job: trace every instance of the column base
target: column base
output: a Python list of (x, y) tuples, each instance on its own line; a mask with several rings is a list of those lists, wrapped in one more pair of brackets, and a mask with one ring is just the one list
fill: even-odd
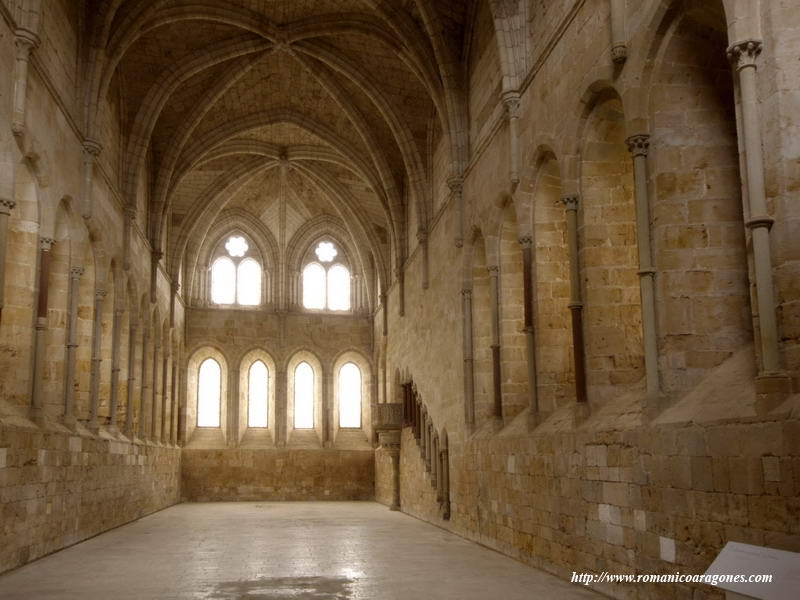
[(576, 402), (572, 408), (572, 414), (573, 426), (577, 427), (583, 424), (591, 415), (591, 409), (588, 402)]
[(389, 507), (390, 512), (391, 511), (400, 511), (401, 509), (402, 508), (398, 505), (394, 505), (394, 504)]
[(45, 419), (44, 412), (42, 408), (37, 408), (31, 407), (29, 413), (29, 418), (33, 423), (39, 427), (43, 428), (45, 425)]
[(535, 411), (531, 410), (528, 415), (527, 422), (527, 427), (528, 431), (532, 431), (540, 426), (545, 421), (550, 417), (551, 413), (550, 411)]
[(658, 417), (668, 406), (668, 399), (659, 394), (657, 395), (646, 395), (644, 401), (643, 410), (642, 410), (645, 421), (651, 421)]
[(764, 373), (757, 376), (755, 380), (756, 393), (755, 410), (758, 415), (766, 415), (779, 407), (788, 397), (792, 392), (792, 380), (787, 374), (780, 372), (775, 373)]

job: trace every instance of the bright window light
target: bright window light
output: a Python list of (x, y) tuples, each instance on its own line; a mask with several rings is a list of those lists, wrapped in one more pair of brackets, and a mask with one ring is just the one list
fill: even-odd
[(240, 263), (237, 269), (237, 300), (238, 304), (243, 305), (254, 306), (260, 304), (261, 296), (261, 268), (257, 261), (247, 258)]
[(339, 374), (339, 408), (340, 422), (339, 424), (341, 428), (361, 428), (361, 417), (362, 385), (360, 369), (353, 362), (348, 362), (341, 367)]
[(350, 309), (350, 273), (343, 265), (333, 265), (328, 272), (327, 287), (328, 307), (330, 310), (345, 311)]
[(325, 308), (326, 302), (326, 272), (324, 268), (317, 263), (310, 263), (303, 269), (303, 307), (310, 309), (321, 309)]
[(220, 365), (212, 357), (203, 361), (199, 369), (198, 384), (197, 413), (197, 427), (220, 427), (221, 370)]
[(295, 368), (294, 381), (294, 425), (295, 429), (312, 429), (314, 425), (314, 372), (311, 366), (306, 362), (302, 362)]
[(269, 375), (268, 370), (264, 362), (257, 360), (251, 366), (249, 370), (248, 383), (248, 426), (264, 428), (268, 426), (268, 397)]
[(225, 248), (231, 257), (243, 257), (249, 248), (249, 246), (244, 238), (240, 236), (231, 236), (225, 244)]
[(316, 256), (321, 262), (326, 263), (330, 262), (339, 254), (333, 243), (329, 242), (320, 242), (315, 251)]
[(236, 286), (236, 269), (232, 260), (226, 257), (223, 257), (216, 260), (213, 265), (211, 274), (212, 282), (212, 302), (219, 304), (232, 304), (235, 302)]

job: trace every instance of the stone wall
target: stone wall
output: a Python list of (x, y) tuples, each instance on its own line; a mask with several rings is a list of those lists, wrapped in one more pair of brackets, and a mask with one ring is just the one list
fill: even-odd
[(175, 447), (140, 444), (0, 425), (0, 572), (6, 571), (93, 536), (179, 502), (181, 451)]
[(260, 500), (283, 501), (316, 500), (374, 500), (374, 454), (373, 450), (299, 449), (248, 449), (240, 448), (215, 450), (183, 449), (181, 498), (185, 501), (253, 501)]

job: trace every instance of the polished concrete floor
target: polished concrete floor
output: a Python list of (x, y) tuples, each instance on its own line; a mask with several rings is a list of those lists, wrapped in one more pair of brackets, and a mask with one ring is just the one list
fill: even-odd
[(565, 582), (411, 517), (386, 510), (384, 506), (370, 502), (287, 503), (239, 503), (182, 504), (144, 518), (0, 576), (0, 599), (144, 600), (155, 599), (261, 600), (306, 598), (318, 600), (376, 599), (496, 599), (588, 599), (600, 597), (582, 586)]

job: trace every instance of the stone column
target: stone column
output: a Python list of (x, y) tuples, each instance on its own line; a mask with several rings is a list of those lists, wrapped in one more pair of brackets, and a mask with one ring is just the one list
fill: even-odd
[(450, 489), (449, 466), (449, 453), (447, 448), (440, 450), (442, 459), (442, 489), (443, 487), (442, 496), (442, 517), (445, 521), (450, 519)]
[(134, 426), (134, 387), (136, 379), (135, 374), (135, 350), (137, 327), (137, 323), (131, 322), (129, 326), (128, 374), (128, 380), (126, 402), (126, 412), (125, 431), (126, 435), (132, 439), (135, 435)]
[(163, 354), (162, 360), (161, 395), (162, 399), (160, 427), (159, 428), (159, 440), (165, 444), (169, 442), (169, 434), (168, 427), (172, 424), (167, 422), (168, 390), (169, 392), (168, 381), (169, 351), (167, 348)]
[(178, 414), (179, 406), (177, 391), (177, 365), (176, 367), (177, 356), (173, 355), (173, 358), (171, 368), (171, 395), (170, 435), (169, 440), (173, 445), (177, 445)]
[(126, 270), (130, 270), (131, 266), (131, 241), (136, 219), (136, 210), (135, 206), (125, 206), (124, 211), (125, 220), (123, 234), (123, 268)]
[(117, 433), (117, 420), (119, 387), (120, 365), (120, 350), (121, 324), (123, 313), (119, 308), (114, 311), (112, 330), (111, 378), (110, 395), (110, 416), (108, 428), (112, 433)]
[(101, 153), (102, 148), (98, 142), (88, 138), (83, 141), (83, 198), (81, 207), (82, 215), (85, 219), (91, 218), (93, 213), (92, 195), (93, 177), (94, 164), (97, 156)]
[(149, 331), (146, 325), (143, 330), (141, 357), (141, 382), (140, 391), (139, 414), (138, 433), (140, 439), (145, 440), (147, 431), (146, 426), (146, 407), (148, 391), (147, 366), (148, 358)]
[(386, 450), (390, 457), (392, 465), (392, 474), (393, 488), (392, 503), (389, 510), (396, 511), (400, 511), (400, 462), (401, 434), (401, 430), (391, 430), (389, 431), (381, 431), (378, 433), (380, 446)]
[(99, 397), (100, 373), (102, 360), (101, 353), (102, 329), (102, 319), (103, 303), (106, 295), (106, 291), (102, 289), (97, 289), (95, 293), (92, 345), (90, 392), (90, 420), (88, 426), (90, 430), (97, 431), (99, 428), (98, 416), (99, 406)]
[(633, 157), (634, 169), (634, 187), (636, 211), (636, 227), (638, 246), (640, 288), (644, 345), (644, 353), (646, 377), (646, 387), (648, 400), (652, 403), (658, 399), (660, 393), (658, 365), (657, 330), (655, 307), (655, 285), (654, 280), (656, 271), (653, 265), (651, 246), (648, 186), (647, 156), (649, 147), (649, 134), (639, 134), (629, 137), (626, 141)]
[(288, 395), (288, 388), (287, 369), (279, 367), (276, 372), (275, 405), (275, 425), (276, 445), (279, 447), (285, 447), (288, 439), (288, 404), (289, 400)]
[(37, 312), (35, 330), (33, 388), (31, 410), (31, 419), (41, 425), (44, 420), (43, 401), (43, 364), (45, 352), (45, 333), (47, 325), (48, 296), (51, 249), (55, 239), (48, 237), (39, 237), (39, 274)]
[(519, 168), (519, 117), (520, 95), (516, 90), (511, 90), (503, 93), (502, 100), (507, 113), (509, 125), (510, 159), (510, 179), (512, 186), (516, 186), (520, 181)]
[(15, 207), (16, 203), (11, 199), (0, 198), (0, 320), (2, 317), (2, 313), (4, 305), (5, 269), (6, 262), (7, 242), (8, 223), (11, 211)]
[(13, 103), (13, 110), (11, 127), (14, 135), (20, 135), (24, 132), (27, 94), (28, 70), (31, 53), (39, 44), (40, 40), (37, 34), (29, 30), (21, 28), (15, 31), (15, 46), (16, 50), (15, 61)]
[(573, 351), (575, 374), (576, 400), (579, 404), (587, 402), (585, 362), (585, 352), (583, 336), (582, 313), (583, 304), (580, 283), (578, 248), (577, 219), (578, 195), (571, 195), (561, 198), (566, 210), (567, 231), (570, 269), (570, 295), (569, 308), (571, 312), (572, 322)]
[(159, 250), (153, 250), (151, 254), (150, 290), (150, 299), (151, 303), (155, 303), (157, 299), (157, 282), (158, 266), (163, 256), (163, 252)]
[(65, 392), (63, 423), (69, 428), (74, 428), (76, 424), (74, 401), (76, 372), (76, 355), (78, 346), (77, 335), (77, 312), (79, 301), (79, 289), (80, 279), (84, 272), (84, 267), (71, 267), (68, 294), (68, 307), (66, 371)]
[(780, 358), (770, 247), (770, 229), (774, 220), (768, 213), (766, 200), (756, 78), (757, 68), (756, 60), (762, 49), (762, 42), (758, 40), (744, 40), (728, 47), (728, 57), (734, 61), (738, 75), (741, 103), (742, 136), (745, 154), (747, 193), (750, 211), (746, 225), (751, 231), (762, 364), (757, 384), (764, 391), (790, 391), (791, 381), (781, 369)]
[(386, 292), (382, 292), (380, 295), (380, 300), (382, 307), (382, 335), (385, 336), (388, 334), (388, 303), (387, 305), (388, 296)]
[(234, 447), (238, 445), (240, 432), (239, 424), (240, 418), (240, 371), (238, 367), (233, 367), (228, 370), (227, 398), (221, 398), (221, 405), (227, 407), (227, 414), (225, 434), (226, 438), (226, 445), (230, 447)]
[(447, 179), (447, 184), (450, 190), (455, 207), (457, 216), (456, 233), (454, 241), (457, 248), (463, 247), (464, 227), (463, 186), (463, 178), (459, 176), (455, 176)]
[(158, 334), (160, 330), (156, 330), (156, 334), (154, 337), (154, 345), (152, 357), (152, 385), (150, 399), (150, 408), (149, 412), (150, 418), (150, 438), (153, 443), (158, 442), (158, 429), (159, 425), (157, 421), (157, 412), (159, 384), (159, 369), (160, 347)]
[(526, 347), (529, 389), (529, 404), (531, 416), (539, 412), (537, 392), (537, 380), (535, 346), (534, 315), (533, 266), (532, 236), (527, 235), (518, 238), (522, 249), (523, 263), (524, 328), (526, 339)]
[(324, 447), (331, 447), (333, 439), (333, 413), (332, 375), (326, 372), (322, 374), (321, 406), (321, 417), (322, 443)]
[(625, 0), (610, 0), (611, 22), (612, 44), (611, 52), (613, 62), (617, 64), (621, 64), (625, 62), (627, 58), (627, 49), (625, 29), (625, 12), (626, 4)]
[(417, 233), (417, 238), (419, 246), (422, 252), (422, 289), (425, 290), (429, 288), (429, 259), (428, 236), (428, 231), (423, 227), (419, 227)]
[(398, 286), (397, 290), (398, 292), (398, 313), (401, 317), (405, 315), (405, 301), (404, 278), (404, 268), (402, 265), (397, 267), (395, 272), (397, 280)]
[(474, 369), (473, 346), (472, 305), (472, 289), (468, 288), (461, 289), (462, 303), (462, 347), (464, 370), (465, 422), (469, 425), (474, 425), (475, 421), (474, 406)]
[(501, 419), (503, 415), (502, 404), (502, 378), (501, 357), (500, 334), (499, 295), (500, 295), (499, 274), (499, 267), (495, 266), (487, 267), (490, 277), (491, 326), (491, 333), (492, 341), (491, 345), (492, 361), (493, 383), (493, 417)]

